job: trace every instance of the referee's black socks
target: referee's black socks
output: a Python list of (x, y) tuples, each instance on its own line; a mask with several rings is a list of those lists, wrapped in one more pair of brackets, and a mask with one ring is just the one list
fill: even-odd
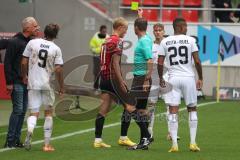
[(131, 117), (135, 120), (139, 127), (141, 132), (141, 138), (150, 138), (151, 134), (150, 136), (148, 129), (147, 128), (147, 123), (146, 123), (148, 119), (147, 115), (143, 114), (142, 114), (136, 110), (131, 113)]

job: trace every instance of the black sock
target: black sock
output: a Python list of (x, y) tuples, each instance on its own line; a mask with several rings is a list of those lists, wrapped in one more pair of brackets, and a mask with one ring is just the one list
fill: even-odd
[(100, 113), (98, 113), (95, 121), (95, 138), (101, 138), (102, 136), (102, 132), (105, 119), (104, 115), (103, 117)]
[(148, 131), (146, 123), (147, 119), (147, 115), (141, 115), (141, 113), (140, 113), (136, 110), (132, 112), (131, 115), (132, 117), (135, 121), (139, 127), (140, 128), (141, 138), (149, 138), (150, 136), (149, 132)]
[(130, 125), (131, 119), (131, 115), (128, 111), (124, 110), (122, 114), (121, 123), (121, 136), (127, 136), (128, 129)]

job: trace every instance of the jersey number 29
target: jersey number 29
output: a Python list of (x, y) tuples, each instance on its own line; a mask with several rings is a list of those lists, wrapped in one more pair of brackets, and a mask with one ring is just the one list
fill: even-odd
[[(181, 46), (178, 48), (174, 47), (170, 47), (168, 48), (168, 52), (172, 52), (173, 50), (173, 55), (172, 53), (169, 57), (171, 67), (173, 65), (178, 65), (179, 63), (182, 64), (187, 64), (188, 62), (188, 48), (185, 46)], [(183, 58), (185, 59), (180, 59), (179, 61), (175, 60), (177, 61), (174, 61), (174, 58), (178, 56), (178, 55)]]

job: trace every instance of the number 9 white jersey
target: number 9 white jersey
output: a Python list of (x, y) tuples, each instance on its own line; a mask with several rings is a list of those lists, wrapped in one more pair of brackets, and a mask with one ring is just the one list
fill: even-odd
[(162, 40), (160, 46), (159, 50), (159, 55), (161, 55), (165, 56), (165, 59), (169, 73), (168, 73), (170, 77), (173, 76), (193, 77), (194, 77), (194, 73), (192, 63), (193, 65), (192, 58), (192, 53), (198, 51), (198, 48), (196, 42), (194, 38), (186, 35), (173, 35), (175, 36), (170, 36)]
[(51, 83), (50, 83), (53, 77), (54, 73), (55, 65), (59, 64), (60, 65), (64, 64), (63, 63), (62, 54), (61, 50), (54, 42), (43, 39), (32, 39), (27, 45), (24, 51), (23, 56), (29, 58), (28, 73), (28, 89), (41, 90), (52, 90)]

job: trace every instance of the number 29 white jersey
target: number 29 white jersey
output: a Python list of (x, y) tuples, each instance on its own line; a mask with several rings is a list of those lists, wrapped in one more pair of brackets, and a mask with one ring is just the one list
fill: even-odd
[(159, 55), (161, 55), (165, 56), (165, 59), (169, 73), (168, 73), (170, 77), (175, 76), (194, 77), (194, 73), (192, 63), (193, 65), (192, 58), (192, 53), (198, 51), (198, 48), (196, 42), (194, 38), (186, 35), (173, 35), (175, 36), (170, 36), (162, 40), (160, 46), (159, 50)]
[(28, 89), (41, 90), (51, 90), (52, 88), (50, 83), (53, 77), (54, 73), (55, 65), (57, 64), (62, 65), (63, 63), (62, 54), (61, 50), (54, 42), (43, 39), (39, 38), (41, 39), (34, 39), (30, 41), (29, 42), (26, 47), (24, 51), (23, 56), (29, 58), (28, 73)]

